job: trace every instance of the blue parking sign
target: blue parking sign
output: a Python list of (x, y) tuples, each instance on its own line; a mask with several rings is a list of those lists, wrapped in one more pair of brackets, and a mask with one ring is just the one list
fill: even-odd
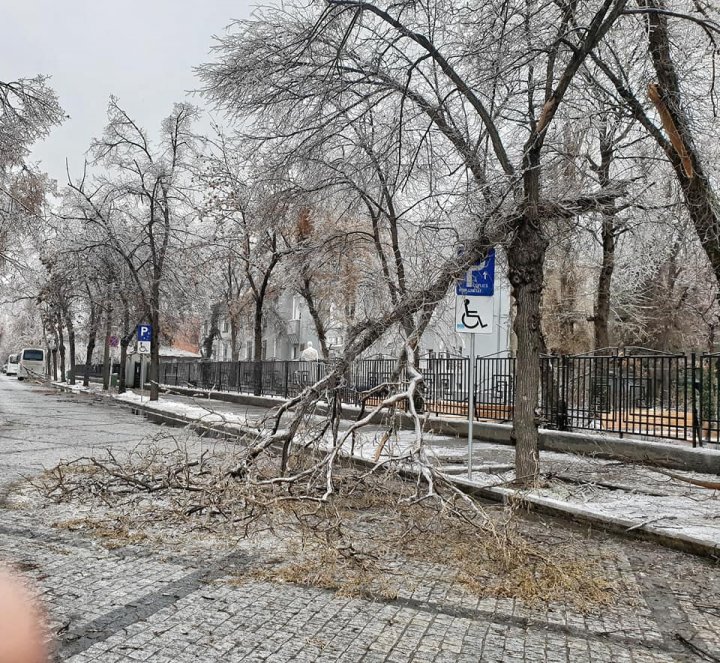
[(150, 342), (152, 339), (152, 326), (148, 324), (142, 324), (137, 326), (137, 340), (140, 342)]

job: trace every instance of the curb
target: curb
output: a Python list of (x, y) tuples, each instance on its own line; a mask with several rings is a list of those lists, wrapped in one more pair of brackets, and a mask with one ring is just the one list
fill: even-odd
[[(594, 434), (589, 432), (567, 432), (540, 428), (538, 443), (541, 450), (563, 453), (570, 453), (606, 459), (646, 464), (669, 469), (692, 471), (720, 475), (720, 450), (686, 447), (660, 440), (652, 441)], [(162, 391), (187, 396), (198, 396), (212, 400), (267, 407), (276, 407), (287, 401), (281, 398), (204, 390), (166, 385), (161, 387)], [(489, 443), (512, 446), (511, 438), (512, 424), (476, 421), (473, 428), (473, 439)], [(434, 417), (427, 421), (426, 429), (430, 432), (467, 438), (468, 425), (466, 420)], [(403, 428), (414, 428), (414, 421), (405, 413), (396, 413), (395, 417)], [(359, 407), (343, 405), (342, 418), (350, 419), (359, 413)], [(380, 423), (385, 415), (379, 412), (371, 423)]]
[[(591, 527), (630, 539), (647, 541), (671, 549), (715, 560), (720, 562), (720, 544), (682, 534), (670, 534), (650, 525), (623, 518), (599, 515), (571, 505), (561, 505), (556, 501), (542, 497), (513, 492), (508, 489), (484, 487), (461, 478), (445, 475), (448, 481), (467, 494), (497, 503), (518, 502), (533, 512), (552, 516)], [(191, 427), (205, 435), (222, 439), (238, 439), (247, 434), (257, 434), (258, 429), (228, 424), (207, 424), (175, 414), (163, 413), (148, 406), (116, 400), (118, 404), (128, 407), (135, 414), (141, 414), (154, 424), (176, 427)], [(347, 457), (352, 463), (365, 467), (374, 467), (376, 462), (357, 457)], [(415, 480), (418, 476), (412, 469), (398, 468), (400, 476)], [(53, 385), (60, 391), (84, 394), (58, 385)]]

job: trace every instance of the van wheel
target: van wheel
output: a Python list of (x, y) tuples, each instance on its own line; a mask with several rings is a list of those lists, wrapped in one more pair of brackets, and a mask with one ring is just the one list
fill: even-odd
[(21, 377), (16, 378), (19, 380), (17, 381), (20, 381), (25, 380), (23, 379), (25, 378)]

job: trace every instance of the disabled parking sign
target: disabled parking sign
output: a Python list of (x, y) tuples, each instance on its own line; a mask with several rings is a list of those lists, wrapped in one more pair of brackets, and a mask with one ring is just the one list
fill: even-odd
[(458, 295), (456, 298), (456, 308), (455, 313), (456, 331), (461, 333), (484, 334), (489, 334), (493, 333), (494, 298), (486, 296), (468, 296)]

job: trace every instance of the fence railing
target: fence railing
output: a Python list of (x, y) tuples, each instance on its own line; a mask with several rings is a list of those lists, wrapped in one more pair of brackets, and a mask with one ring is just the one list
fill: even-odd
[[(695, 444), (720, 439), (720, 355), (674, 355), (657, 353), (623, 354), (616, 353), (607, 355), (545, 356), (540, 358), (541, 374), (538, 415), (541, 426), (563, 430), (595, 430), (635, 436), (666, 438), (691, 441)], [(213, 362), (195, 360), (161, 364), (160, 381), (166, 385), (252, 393), (286, 398), (294, 396), (326, 375), (333, 367), (333, 363), (273, 360), (269, 361)], [(431, 355), (421, 358), (419, 368), (423, 374), (422, 401), (415, 404), (434, 414), (468, 417), (469, 358)], [(474, 390), (475, 418), (480, 420), (512, 421), (514, 408), (516, 359), (507, 357), (477, 357)], [(360, 359), (341, 377), (337, 386), (341, 400), (347, 404), (376, 403), (382, 396), (402, 388), (407, 378), (394, 359)]]
[[(102, 377), (103, 373), (103, 363), (98, 364), (89, 364), (89, 377)], [(76, 379), (81, 379), (85, 376), (86, 365), (82, 364), (76, 364), (74, 374)], [(111, 374), (119, 374), (120, 370), (120, 364), (115, 363), (111, 365)]]

